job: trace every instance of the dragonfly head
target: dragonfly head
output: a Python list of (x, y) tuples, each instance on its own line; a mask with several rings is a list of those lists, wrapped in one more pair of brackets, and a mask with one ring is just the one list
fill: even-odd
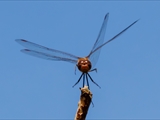
[(78, 69), (82, 72), (86, 73), (90, 70), (92, 66), (90, 60), (86, 57), (82, 58), (79, 58), (77, 64)]

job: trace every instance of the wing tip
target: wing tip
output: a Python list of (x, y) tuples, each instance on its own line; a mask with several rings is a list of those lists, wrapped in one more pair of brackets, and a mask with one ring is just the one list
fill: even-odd
[(139, 21), (141, 19), (137, 19), (137, 20), (133, 22), (130, 26), (130, 27)]
[(137, 22), (141, 19), (140, 18), (135, 21), (136, 22)]
[(104, 18), (105, 19), (109, 16), (109, 12), (108, 14), (107, 12)]
[(30, 51), (32, 50), (26, 49), (21, 49), (23, 50), (19, 50), (24, 53), (25, 51), (25, 53)]
[(20, 41), (24, 42), (27, 42), (27, 40), (21, 39), (15, 39), (16, 42), (22, 42)]

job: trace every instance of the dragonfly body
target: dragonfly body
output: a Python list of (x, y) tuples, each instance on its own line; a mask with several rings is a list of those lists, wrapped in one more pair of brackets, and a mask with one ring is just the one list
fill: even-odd
[(104, 18), (101, 28), (95, 43), (91, 51), (88, 55), (87, 57), (80, 57), (73, 55), (72, 54), (57, 50), (49, 48), (39, 45), (35, 43), (33, 43), (23, 39), (16, 39), (16, 43), (17, 42), (23, 46), (27, 48), (28, 49), (22, 49), (21, 52), (34, 56), (45, 59), (55, 61), (63, 61), (67, 62), (74, 63), (82, 73), (80, 77), (77, 82), (76, 82), (74, 86), (80, 81), (83, 76), (83, 87), (85, 83), (85, 78), (88, 86), (89, 89), (89, 87), (88, 76), (92, 82), (98, 86), (100, 86), (96, 83), (95, 83), (91, 77), (88, 72), (90, 72), (96, 70), (96, 69), (91, 70), (92, 67), (97, 63), (101, 48), (105, 45), (112, 41), (118, 37), (127, 30), (139, 20), (134, 21), (132, 24), (131, 24), (116, 35), (107, 41), (103, 43), (105, 35), (106, 27), (107, 27), (107, 23), (109, 15), (109, 13), (107, 13)]

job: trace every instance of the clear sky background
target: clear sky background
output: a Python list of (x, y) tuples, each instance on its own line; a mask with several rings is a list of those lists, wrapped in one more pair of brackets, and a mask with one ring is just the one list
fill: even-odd
[(59, 1), (52, 2), (50, 1), (46, 2), (40, 1), (36, 2), (11, 2), (0, 2), (0, 53), (1, 57), (0, 68), (0, 119), (8, 118), (17, 119), (30, 119), (73, 119), (76, 112), (80, 94), (79, 87), (82, 87), (82, 80), (78, 85), (73, 88), (72, 87), (78, 79), (81, 74), (78, 70), (75, 76), (74, 71), (75, 65), (70, 63), (50, 61), (30, 56), (20, 52), (24, 47), (16, 43), (14, 39), (21, 38), (52, 48), (67, 52), (81, 57), (88, 55), (96, 39), (106, 13), (110, 13), (106, 32), (105, 41), (112, 37), (140, 17), (140, 21), (133, 26), (126, 32), (115, 40), (103, 47), (97, 65), (98, 73), (93, 72), (89, 75), (101, 86), (101, 90), (90, 81), (90, 85), (93, 95), (94, 109), (91, 105), (86, 119), (144, 119), (146, 118), (151, 119), (155, 118), (160, 119), (160, 2), (153, 2), (141, 1), (132, 2), (104, 1), (72, 2)]

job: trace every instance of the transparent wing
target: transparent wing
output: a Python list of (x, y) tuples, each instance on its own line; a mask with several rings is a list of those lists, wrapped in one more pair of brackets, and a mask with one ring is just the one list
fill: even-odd
[(20, 51), (26, 54), (41, 58), (49, 60), (58, 61), (65, 61), (73, 63), (77, 63), (77, 60), (75, 60), (67, 58), (63, 58), (51, 55), (51, 54), (44, 53), (32, 50), (26, 49), (24, 49)]
[[(113, 37), (111, 39), (102, 44), (103, 44), (95, 48), (93, 51), (92, 50), (88, 57), (92, 60), (94, 56), (94, 58), (98, 51), (98, 54), (99, 54), (99, 51), (103, 46), (115, 39), (123, 33), (128, 30), (130, 27), (133, 26), (136, 22), (138, 22), (138, 20), (135, 21), (127, 27), (124, 29), (122, 31)], [(97, 57), (97, 56), (96, 56)], [(95, 58), (94, 59), (95, 59)], [(97, 58), (96, 58), (97, 59)], [(97, 61), (96, 62), (97, 62)]]
[(71, 60), (76, 61), (78, 61), (76, 60), (80, 58), (76, 56), (68, 53), (53, 49), (49, 48), (33, 43), (26, 40), (20, 39), (16, 39), (16, 43), (17, 42), (23, 46), (28, 48), (21, 51), (30, 55), (46, 59), (54, 60), (58, 61), (62, 60), (60, 61), (67, 61), (68, 59), (68, 62), (73, 61)]
[(94, 45), (90, 53), (87, 57), (89, 57), (92, 63), (92, 67), (94, 67), (96, 64), (98, 60), (100, 53), (101, 49), (98, 49), (95, 54), (92, 54), (95, 49), (101, 45), (102, 45), (104, 40), (106, 29), (109, 16), (109, 13), (107, 13), (104, 18), (104, 21), (103, 22), (100, 30), (97, 38), (95, 43), (94, 44)]

